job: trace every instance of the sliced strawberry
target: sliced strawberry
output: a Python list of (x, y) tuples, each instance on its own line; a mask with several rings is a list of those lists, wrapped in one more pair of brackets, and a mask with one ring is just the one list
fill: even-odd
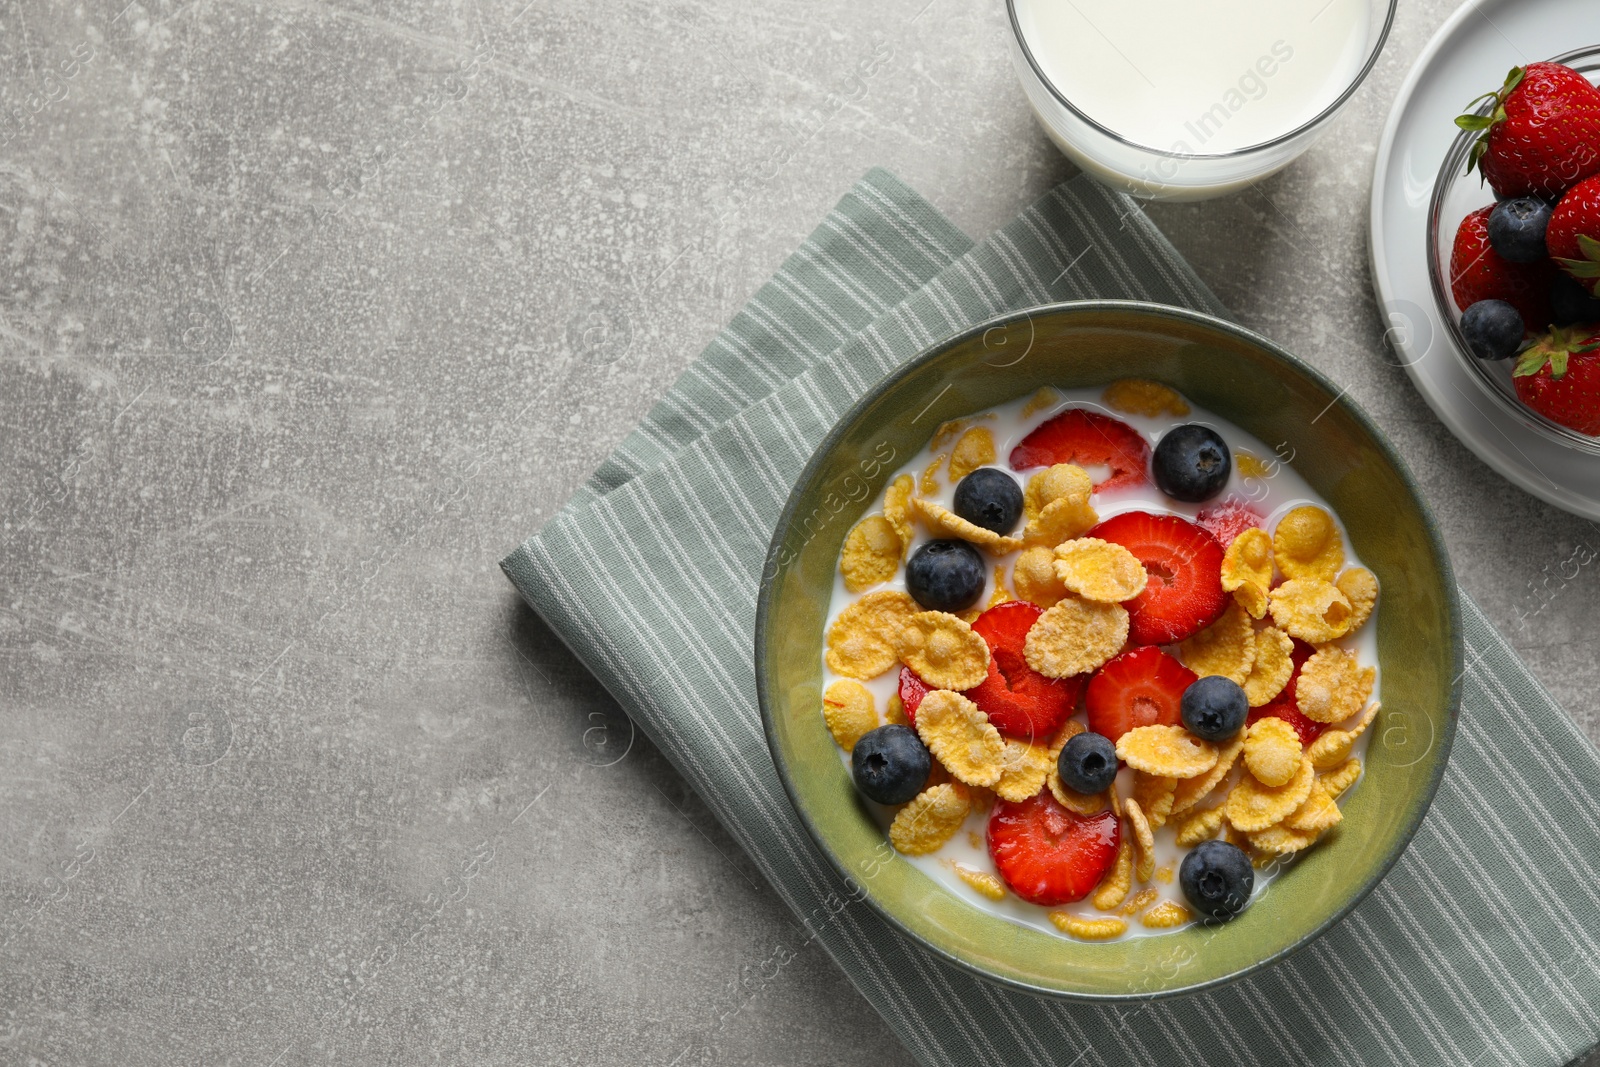
[(1183, 692), (1199, 677), (1173, 657), (1151, 645), (1124, 652), (1105, 663), (1088, 683), (1085, 699), (1089, 729), (1116, 741), (1131, 728), (1152, 725), (1177, 725), (1180, 720), (1180, 703)]
[(1557, 271), (1553, 262), (1545, 258), (1533, 263), (1516, 263), (1505, 259), (1489, 244), (1487, 222), (1493, 205), (1477, 210), (1462, 220), (1453, 244), (1449, 272), (1452, 297), (1462, 312), (1481, 299), (1499, 299), (1511, 304), (1523, 319), (1525, 332), (1536, 333), (1545, 329), (1553, 318), (1549, 293)]
[(916, 712), (922, 700), (933, 688), (908, 667), (902, 666), (898, 681), (898, 693), (907, 719), (914, 728)]
[(1247, 725), (1267, 716), (1279, 717), (1295, 728), (1304, 746), (1308, 746), (1328, 728), (1327, 724), (1318, 722), (1307, 717), (1298, 710), (1296, 695), (1296, 683), (1304, 663), (1316, 651), (1312, 645), (1294, 638), (1291, 655), (1293, 670), (1290, 679), (1278, 696), (1267, 704), (1251, 710), (1247, 719)]
[(1073, 710), (1084, 683), (1082, 675), (1057, 680), (1045, 677), (1028, 666), (1022, 653), (1028, 631), (1044, 611), (1026, 601), (1009, 601), (987, 609), (972, 624), (972, 629), (985, 639), (990, 651), (989, 677), (964, 694), (988, 715), (989, 720), (999, 731), (1030, 741), (1048, 741)]
[(1009, 464), (1016, 471), (1070, 462), (1081, 467), (1102, 466), (1110, 469), (1110, 474), (1093, 487), (1097, 491), (1142, 485), (1148, 481), (1149, 444), (1144, 437), (1124, 422), (1090, 410), (1070, 408), (1046, 421), (1026, 436), (1010, 453)]
[(1195, 518), (1196, 524), (1212, 534), (1225, 549), (1240, 534), (1247, 529), (1262, 528), (1263, 516), (1254, 508), (1238, 496), (1230, 495), (1218, 504), (1200, 511)]
[(1120, 842), (1119, 818), (1109, 809), (1085, 818), (1062, 807), (1046, 789), (1023, 803), (997, 802), (989, 819), (987, 831), (989, 850), (999, 875), (1021, 899), (1043, 906), (1054, 906), (1082, 900), (1097, 886), (1115, 861)]
[(1226, 594), (1221, 585), (1220, 571), (1224, 552), (1217, 539), (1204, 529), (1180, 517), (1135, 511), (1117, 515), (1096, 525), (1085, 535), (1121, 544), (1143, 563), (1148, 577), (1145, 590), (1124, 605), (1130, 613), (1130, 640), (1139, 645), (1169, 644), (1186, 639), (1213, 623), (1226, 608)]

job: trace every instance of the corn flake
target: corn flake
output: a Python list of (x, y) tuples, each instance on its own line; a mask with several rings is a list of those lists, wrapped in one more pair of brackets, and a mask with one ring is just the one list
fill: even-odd
[(911, 499), (911, 510), (926, 523), (932, 531), (963, 539), (997, 555), (1003, 555), (1021, 548), (1023, 543), (1016, 538), (1006, 537), (972, 523), (939, 504), (921, 497)]
[(873, 694), (856, 680), (838, 680), (829, 685), (823, 696), (823, 713), (827, 727), (838, 745), (847, 752), (851, 751), (859, 739), (878, 725)]
[(1098, 521), (1098, 514), (1087, 502), (1073, 498), (1054, 500), (1045, 506), (1037, 517), (1028, 522), (1023, 532), (1023, 543), (1053, 546), (1080, 536), (1095, 525)]
[(1067, 743), (1073, 737), (1080, 733), (1085, 732), (1086, 728), (1082, 722), (1074, 719), (1066, 719), (1058, 729), (1049, 746), (1049, 757), (1052, 762), (1056, 761)]
[(929, 611), (919, 613), (906, 620), (896, 641), (896, 650), (900, 660), (931, 686), (941, 689), (964, 690), (975, 687), (988, 676), (989, 650), (984, 640), (966, 621), (944, 612)]
[(948, 690), (935, 690), (924, 696), (917, 713), (916, 730), (932, 754), (957, 779), (967, 785), (989, 787), (1001, 778), (1004, 743), (1000, 735), (981, 710), (966, 697)]
[(1029, 667), (1046, 677), (1063, 678), (1097, 669), (1123, 648), (1128, 636), (1128, 613), (1121, 605), (1100, 603), (1070, 598), (1061, 601), (1044, 612), (1034, 623), (1026, 636), (1023, 655)]
[(949, 463), (949, 476), (952, 482), (956, 482), (978, 468), (994, 463), (997, 458), (993, 433), (987, 427), (974, 427), (963, 433), (952, 451)]
[(847, 536), (841, 557), (840, 568), (847, 591), (858, 593), (892, 578), (897, 571), (903, 552), (903, 546), (895, 526), (882, 514), (873, 514), (862, 520)]
[(1049, 387), (1041, 387), (1024, 405), (1019, 416), (1025, 420), (1040, 411), (1045, 410), (1060, 402), (1060, 394), (1055, 390)]
[(1025, 515), (1030, 519), (1038, 517), (1049, 504), (1059, 500), (1069, 499), (1087, 503), (1093, 491), (1093, 481), (1084, 469), (1076, 465), (1063, 463), (1054, 465), (1031, 476), (1025, 485), (1024, 496)]
[(1182, 642), (1180, 648), (1184, 665), (1200, 676), (1223, 676), (1241, 686), (1250, 673), (1256, 654), (1253, 628), (1247, 610), (1236, 602), (1230, 604), (1219, 619), (1210, 626)]
[(998, 876), (992, 873), (972, 869), (961, 864), (954, 864), (954, 871), (962, 881), (981, 895), (991, 900), (997, 901), (1006, 897), (1006, 890), (1003, 882)]
[(931, 495), (939, 491), (938, 473), (947, 456), (941, 453), (933, 458), (924, 469), (919, 480), (919, 488), (922, 493)]
[(1133, 728), (1124, 733), (1116, 742), (1117, 755), (1130, 767), (1157, 776), (1188, 779), (1203, 775), (1214, 768), (1219, 758), (1218, 750), (1211, 743), (1198, 739), (1178, 725), (1152, 725)]
[(1088, 600), (1107, 603), (1119, 603), (1133, 598), (1143, 591), (1147, 582), (1147, 575), (1142, 563), (1125, 546), (1095, 538), (1078, 538), (1058, 545), (1055, 549), (1055, 572), (1067, 589)]
[(887, 724), (910, 726), (909, 720), (905, 713), (903, 703), (897, 692), (890, 696), (885, 708), (884, 719)]
[(1046, 779), (1054, 764), (1046, 747), (1008, 738), (1004, 743), (1001, 776), (992, 789), (999, 797), (1009, 802), (1021, 802), (1038, 794), (1045, 785)]
[(1152, 775), (1136, 770), (1131, 795), (1139, 804), (1152, 828), (1157, 830), (1166, 823), (1172, 811), (1178, 778)]
[(1118, 909), (1119, 913), (1125, 917), (1131, 917), (1157, 901), (1160, 892), (1153, 887), (1146, 887), (1138, 892)]
[(1314, 578), (1296, 578), (1285, 582), (1272, 591), (1269, 600), (1271, 614), (1276, 625), (1290, 635), (1312, 644), (1324, 644), (1343, 636), (1349, 631), (1353, 613), (1349, 599), (1332, 583)]
[(1013, 565), (1012, 580), (1018, 597), (1043, 608), (1049, 608), (1068, 596), (1068, 590), (1057, 574), (1055, 567), (1056, 560), (1054, 552), (1050, 547), (1037, 545), (1024, 548)]
[(1108, 790), (1093, 794), (1083, 794), (1069, 788), (1062, 782), (1056, 769), (1052, 768), (1047, 774), (1046, 785), (1056, 800), (1066, 809), (1082, 816), (1095, 815), (1111, 806), (1112, 791)]
[(1306, 750), (1318, 772), (1330, 770), (1345, 762), (1351, 756), (1354, 742), (1368, 727), (1380, 709), (1380, 704), (1374, 703), (1369, 705), (1359, 721), (1348, 730), (1333, 729), (1325, 731)]
[(1375, 681), (1375, 668), (1360, 668), (1355, 652), (1334, 647), (1327, 647), (1319, 650), (1305, 661), (1296, 684), (1296, 699), (1298, 710), (1309, 718), (1321, 723), (1335, 723), (1350, 718), (1364, 707), (1371, 694)]
[(1220, 807), (1195, 810), (1174, 824), (1176, 844), (1182, 847), (1190, 847), (1215, 837), (1224, 820), (1224, 810)]
[(928, 446), (931, 451), (937, 451), (956, 439), (970, 424), (970, 420), (966, 418), (959, 418), (944, 422), (934, 431)]
[(1325, 509), (1310, 504), (1293, 509), (1279, 521), (1273, 536), (1274, 557), (1278, 568), (1288, 579), (1306, 578), (1317, 579), (1332, 583), (1345, 562), (1342, 538), (1332, 517)]
[(1362, 761), (1357, 758), (1352, 758), (1333, 770), (1319, 776), (1319, 781), (1332, 797), (1336, 799), (1360, 777), (1362, 770)]
[(1314, 778), (1314, 771), (1308, 758), (1302, 758), (1300, 768), (1288, 783), (1276, 787), (1263, 784), (1249, 774), (1243, 775), (1229, 793), (1225, 806), (1226, 817), (1234, 828), (1245, 833), (1254, 833), (1277, 823), (1296, 810), (1309, 794)]
[(1191, 412), (1190, 406), (1177, 391), (1161, 383), (1146, 379), (1121, 379), (1111, 383), (1105, 390), (1102, 398), (1108, 406), (1119, 412), (1154, 417), (1165, 415), (1182, 418)]
[(1276, 716), (1265, 716), (1249, 726), (1246, 732), (1243, 753), (1246, 766), (1254, 777), (1264, 785), (1272, 787), (1282, 786), (1289, 782), (1299, 773), (1303, 754), (1299, 734), (1291, 724)]
[(915, 485), (910, 474), (901, 474), (886, 488), (883, 509), (883, 515), (894, 527), (901, 540), (902, 552), (910, 546), (914, 537), (909, 508)]
[(1061, 911), (1051, 911), (1049, 916), (1053, 924), (1062, 932), (1081, 940), (1096, 941), (1108, 940), (1119, 936), (1126, 931), (1127, 925), (1124, 920), (1110, 917), (1102, 918), (1083, 917)]
[(1217, 763), (1211, 770), (1195, 778), (1178, 780), (1175, 791), (1172, 814), (1179, 814), (1192, 808), (1207, 796), (1226, 778), (1243, 749), (1244, 739), (1242, 733), (1219, 747)]
[(1314, 843), (1319, 835), (1314, 832), (1300, 832), (1279, 823), (1249, 834), (1249, 840), (1253, 848), (1270, 857), (1288, 855), (1300, 851)]
[(1248, 451), (1238, 450), (1234, 454), (1235, 463), (1241, 475), (1246, 478), (1264, 479), (1272, 476), (1268, 464), (1258, 457)]
[(969, 810), (967, 799), (951, 784), (942, 784), (923, 790), (895, 816), (889, 830), (890, 842), (896, 850), (906, 855), (925, 855), (938, 850), (955, 834), (967, 817)]
[(1152, 909), (1141, 918), (1141, 924), (1150, 929), (1167, 929), (1182, 925), (1192, 919), (1192, 913), (1186, 907), (1173, 901), (1165, 901)]
[(1281, 693), (1293, 673), (1294, 665), (1292, 659), (1293, 644), (1291, 638), (1277, 627), (1267, 626), (1254, 634), (1255, 659), (1243, 686), (1250, 707), (1258, 707), (1269, 703)]
[(1233, 593), (1235, 600), (1245, 608), (1252, 618), (1259, 619), (1265, 616), (1268, 607), (1273, 568), (1272, 542), (1268, 534), (1259, 528), (1250, 528), (1237, 535), (1226, 549), (1221, 570), (1221, 583), (1224, 590)]
[(1361, 627), (1370, 616), (1377, 600), (1379, 589), (1375, 576), (1368, 569), (1358, 567), (1348, 569), (1341, 573), (1334, 584), (1344, 594), (1351, 604), (1352, 613), (1347, 632), (1353, 632)]
[(1288, 829), (1303, 833), (1317, 834), (1339, 824), (1343, 817), (1335, 801), (1321, 782), (1314, 782), (1312, 789), (1305, 802), (1285, 819), (1282, 825)]
[(994, 588), (988, 601), (986, 607), (992, 607), (1013, 599), (1006, 588), (1004, 565), (996, 564), (994, 568)]
[(1123, 833), (1120, 837), (1117, 855), (1112, 868), (1103, 879), (1090, 899), (1094, 907), (1103, 911), (1113, 910), (1123, 903), (1132, 885), (1133, 867), (1132, 845), (1129, 834)]
[(846, 677), (864, 680), (879, 676), (899, 662), (895, 646), (898, 637), (909, 619), (922, 610), (907, 593), (893, 590), (880, 590), (867, 593), (842, 611), (830, 627), (827, 636), (826, 663), (831, 670)]
[(1130, 799), (1124, 803), (1125, 813), (1133, 833), (1135, 848), (1135, 873), (1139, 883), (1148, 882), (1153, 874), (1155, 864), (1153, 831), (1143, 811), (1136, 800)]

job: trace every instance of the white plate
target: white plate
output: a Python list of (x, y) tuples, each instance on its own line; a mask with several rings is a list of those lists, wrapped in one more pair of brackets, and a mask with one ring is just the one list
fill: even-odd
[(1447, 21), (1422, 52), (1398, 94), (1380, 141), (1373, 183), (1369, 245), (1374, 282), (1396, 356), (1434, 412), (1467, 447), (1514, 484), (1560, 508), (1593, 519), (1600, 519), (1600, 460), (1543, 437), (1499, 408), (1483, 391), (1457, 356), (1432, 294), (1428, 269), (1428, 209), (1435, 178), (1457, 130), (1452, 121), (1474, 97), (1499, 87), (1508, 68), (1600, 42), (1600, 0), (1470, 0)]

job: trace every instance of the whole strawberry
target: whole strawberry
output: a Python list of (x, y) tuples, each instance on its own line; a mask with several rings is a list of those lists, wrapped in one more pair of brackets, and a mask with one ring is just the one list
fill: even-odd
[(1600, 436), (1600, 350), (1600, 333), (1595, 326), (1553, 329), (1522, 353), (1513, 372), (1513, 383), (1518, 396), (1528, 407), (1549, 419), (1586, 435)]
[(1546, 233), (1546, 243), (1551, 255), (1562, 269), (1575, 278), (1590, 292), (1600, 295), (1600, 234), (1600, 174), (1584, 180), (1567, 192), (1553, 211)]
[(1547, 258), (1533, 263), (1516, 263), (1505, 259), (1490, 245), (1487, 222), (1493, 207), (1486, 206), (1466, 216), (1460, 225), (1453, 245), (1449, 269), (1449, 278), (1453, 299), (1463, 311), (1479, 301), (1489, 299), (1502, 300), (1512, 305), (1522, 317), (1526, 331), (1540, 332), (1552, 322), (1550, 291), (1556, 268)]
[(1533, 195), (1554, 198), (1600, 170), (1600, 92), (1579, 72), (1555, 63), (1537, 62), (1511, 69), (1502, 88), (1470, 102), (1468, 111), (1484, 100), (1492, 102), (1487, 115), (1463, 114), (1454, 121), (1461, 129), (1483, 131), (1472, 150), (1467, 173), (1477, 166), (1500, 198)]

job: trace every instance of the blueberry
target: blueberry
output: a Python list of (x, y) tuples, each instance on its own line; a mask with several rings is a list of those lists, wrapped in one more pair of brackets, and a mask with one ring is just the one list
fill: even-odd
[(975, 547), (965, 541), (954, 539), (939, 539), (925, 542), (911, 557), (906, 567), (906, 583), (909, 594), (925, 609), (955, 613), (967, 609), (979, 598), (986, 584), (987, 568), (983, 558)]
[(1214, 742), (1226, 740), (1236, 735), (1246, 722), (1249, 710), (1248, 698), (1240, 686), (1227, 677), (1213, 675), (1201, 678), (1187, 687), (1181, 698), (1180, 704), (1182, 723), (1188, 731), (1201, 739)]
[(1600, 323), (1600, 299), (1591, 294), (1578, 280), (1563, 272), (1558, 272), (1552, 285), (1551, 296), (1553, 325), (1563, 327), (1578, 324)]
[(1254, 872), (1250, 859), (1239, 847), (1221, 840), (1208, 840), (1194, 847), (1183, 860), (1179, 872), (1180, 885), (1191, 906), (1204, 918), (1216, 921), (1225, 921), (1240, 913), (1249, 902), (1254, 883)]
[(1535, 197), (1520, 197), (1498, 202), (1492, 210), (1487, 223), (1487, 234), (1491, 247), (1506, 260), (1518, 263), (1533, 263), (1547, 258), (1546, 232), (1552, 213), (1550, 205)]
[(1521, 345), (1525, 329), (1523, 320), (1515, 308), (1506, 301), (1485, 298), (1470, 305), (1463, 314), (1460, 323), (1462, 334), (1473, 354), (1481, 359), (1496, 360), (1508, 358), (1515, 354)]
[(953, 510), (960, 517), (978, 526), (1004, 536), (1010, 534), (1017, 524), (1023, 511), (1024, 503), (1022, 491), (1014, 478), (999, 469), (987, 467), (973, 471), (961, 479), (954, 492)]
[(1073, 736), (1063, 748), (1058, 759), (1058, 772), (1063, 784), (1074, 791), (1085, 794), (1100, 793), (1111, 785), (1118, 773), (1118, 759), (1115, 746), (1106, 736), (1093, 732), (1083, 732)]
[(931, 756), (915, 731), (905, 725), (891, 724), (876, 728), (861, 737), (852, 750), (852, 773), (855, 784), (861, 793), (877, 803), (891, 805), (909, 802), (922, 791), (931, 770)]
[(1227, 483), (1231, 470), (1231, 456), (1229, 448), (1220, 435), (1210, 428), (1195, 424), (1185, 424), (1168, 431), (1157, 444), (1153, 459), (1153, 473), (1156, 484), (1164, 493), (1181, 501), (1196, 502), (1207, 500), (1219, 494)]

